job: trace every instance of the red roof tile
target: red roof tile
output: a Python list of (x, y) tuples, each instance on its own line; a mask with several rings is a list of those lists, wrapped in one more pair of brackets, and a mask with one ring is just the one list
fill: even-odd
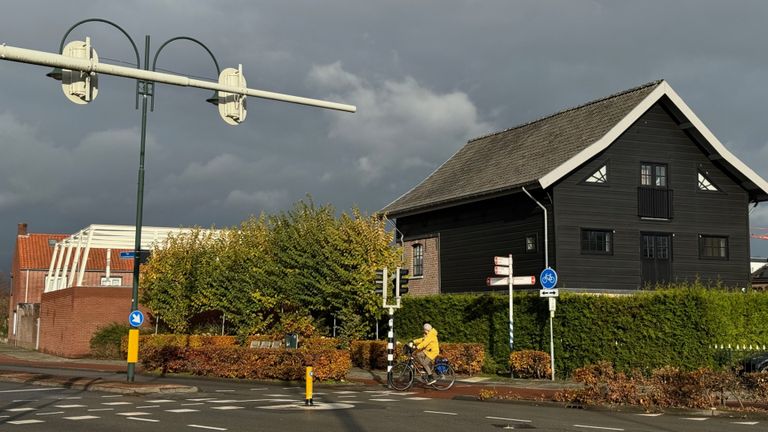
[[(19, 270), (35, 269), (40, 270), (49, 268), (54, 249), (53, 245), (49, 244), (49, 240), (60, 241), (70, 236), (63, 234), (51, 234), (31, 233), (26, 235), (18, 235), (16, 244)], [(90, 249), (86, 270), (91, 270), (98, 271), (106, 268), (106, 263), (107, 249)], [(112, 271), (131, 271), (133, 267), (133, 260), (120, 259), (119, 254), (122, 250), (113, 249), (111, 252), (111, 258), (110, 267)], [(74, 258), (75, 250), (74, 248), (70, 258), (70, 263)], [(80, 258), (82, 260), (82, 255), (83, 251)]]

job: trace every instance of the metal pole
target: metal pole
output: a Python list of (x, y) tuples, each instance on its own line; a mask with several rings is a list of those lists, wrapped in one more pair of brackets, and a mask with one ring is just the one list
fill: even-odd
[(389, 327), (388, 335), (387, 352), (387, 359), (388, 363), (387, 368), (387, 383), (388, 387), (391, 387), (392, 377), (392, 372), (394, 356), (394, 345), (395, 341), (394, 336), (394, 308), (391, 307), (388, 309), (389, 313), (389, 321), (388, 319)]
[[(514, 285), (513, 281), (514, 277), (513, 270), (513, 258), (511, 254), (509, 256), (509, 273), (508, 277), (509, 299), (509, 340), (510, 354), (514, 348), (514, 325), (513, 302), (513, 289)], [(512, 368), (510, 368), (510, 377), (514, 377), (513, 375)]]
[(551, 380), (554, 381), (555, 379), (555, 367), (554, 352), (553, 329), (553, 325), (554, 311), (550, 311), (550, 346), (551, 368)]
[[(142, 97), (141, 131), (138, 175), (137, 198), (134, 255), (133, 280), (132, 291), (132, 311), (138, 310), (138, 297), (140, 266), (141, 236), (143, 217), (143, 202), (144, 186), (145, 164), (145, 151), (146, 139), (148, 96), (151, 96), (151, 88), (153, 84), (145, 81), (143, 82)], [(144, 68), (147, 69), (149, 62), (150, 36), (146, 34), (145, 39), (145, 53)], [(127, 369), (127, 380), (133, 383), (135, 372), (135, 363), (129, 362)]]

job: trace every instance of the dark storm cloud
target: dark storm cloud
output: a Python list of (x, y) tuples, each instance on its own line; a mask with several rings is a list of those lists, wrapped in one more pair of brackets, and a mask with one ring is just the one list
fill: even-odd
[[(201, 40), (214, 52), (222, 68), (243, 64), (248, 87), (356, 104), (359, 112), (348, 114), (250, 98), (247, 121), (236, 128), (223, 124), (213, 107), (203, 102), (211, 92), (158, 85), (155, 111), (149, 115), (144, 224), (162, 226), (235, 224), (252, 214), (284, 210), (310, 193), (318, 203), (330, 203), (342, 211), (356, 205), (369, 212), (378, 210), (423, 179), (472, 137), (505, 128), (652, 80), (664, 78), (730, 150), (763, 177), (768, 177), (766, 57), (768, 4), (756, 1), (451, 1), (195, 1), (42, 2), (8, 2), (0, 19), (0, 43), (53, 52), (69, 26), (89, 16), (114, 20), (132, 35), (142, 51), (145, 34), (152, 34), (152, 50), (171, 37), (185, 35)], [(99, 97), (88, 106), (74, 106), (63, 97), (57, 83), (44, 77), (45, 68), (0, 61), (0, 177), (0, 269), (9, 268), (16, 223), (29, 222), (31, 232), (73, 232), (92, 223), (134, 224), (140, 112), (134, 110), (133, 82), (115, 77), (101, 77)], [(157, 68), (214, 80), (216, 74), (208, 54), (192, 43), (178, 42), (163, 49)], [(90, 36), (103, 62), (133, 62), (135, 55), (123, 35), (103, 24), (87, 24), (74, 31), (70, 40)], [(761, 205), (751, 214), (754, 226), (768, 226), (768, 214)], [(768, 241), (754, 243), (754, 254), (768, 255)]]

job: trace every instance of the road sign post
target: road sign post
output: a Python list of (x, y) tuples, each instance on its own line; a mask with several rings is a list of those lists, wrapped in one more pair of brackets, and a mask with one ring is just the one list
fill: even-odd
[(540, 297), (546, 297), (548, 300), (550, 315), (550, 347), (551, 369), (551, 379), (555, 381), (555, 366), (553, 328), (553, 321), (556, 308), (556, 299), (560, 292), (554, 288), (556, 286), (558, 278), (557, 273), (550, 267), (546, 267), (541, 273), (540, 278), (541, 284), (543, 288), (540, 292)]

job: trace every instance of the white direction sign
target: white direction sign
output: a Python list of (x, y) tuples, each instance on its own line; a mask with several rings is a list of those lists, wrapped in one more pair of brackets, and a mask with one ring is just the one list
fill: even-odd
[(540, 292), (540, 297), (558, 297), (559, 293), (558, 289), (541, 289)]
[(510, 273), (510, 268), (507, 266), (494, 266), (494, 274), (508, 276)]
[(495, 256), (494, 259), (494, 264), (497, 266), (504, 266), (509, 267), (510, 265), (510, 258), (508, 257)]
[[(534, 285), (536, 282), (536, 276), (518, 276), (512, 278), (513, 285)], [(509, 286), (509, 277), (488, 277), (486, 281), (486, 286)]]

